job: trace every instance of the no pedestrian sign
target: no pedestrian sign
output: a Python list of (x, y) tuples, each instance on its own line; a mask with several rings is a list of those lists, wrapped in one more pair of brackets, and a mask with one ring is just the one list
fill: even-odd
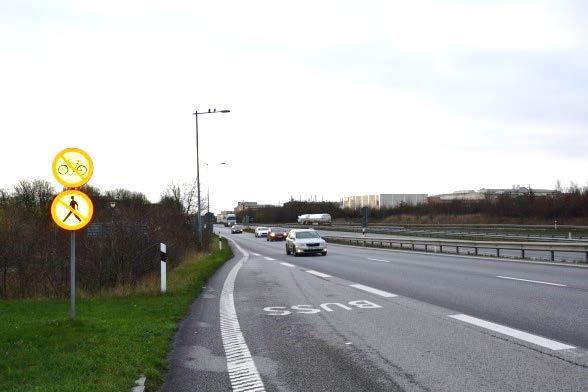
[(88, 182), (92, 175), (93, 171), (93, 164), (89, 155), (84, 151), (78, 148), (66, 148), (58, 153), (54, 159), (52, 167), (53, 173), (59, 183), (68, 188), (76, 188), (81, 186)]
[(51, 214), (55, 223), (64, 229), (72, 231), (81, 229), (89, 223), (93, 215), (93, 205), (90, 198), (82, 192), (75, 190), (67, 190), (56, 196), (51, 206)]

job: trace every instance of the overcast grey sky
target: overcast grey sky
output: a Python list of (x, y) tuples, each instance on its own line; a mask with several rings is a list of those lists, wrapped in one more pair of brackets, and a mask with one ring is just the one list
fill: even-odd
[(50, 1), (0, 1), (0, 128), (2, 136), (0, 187), (9, 188), (21, 179), (42, 178), (53, 182), (50, 165), (54, 155), (63, 147), (81, 147), (94, 158), (95, 172), (90, 183), (104, 190), (120, 187), (142, 192), (155, 202), (167, 184), (194, 181), (195, 169), (194, 109), (231, 109), (231, 113), (200, 117), (201, 159), (211, 165), (201, 170), (203, 193), (209, 183), (212, 209), (231, 209), (239, 199), (275, 204), (300, 195), (336, 200), (345, 195), (372, 193), (442, 193), (456, 190), (525, 185), (552, 189), (557, 179), (586, 185), (588, 174), (588, 3), (584, 1), (292, 1), (148, 1), (144, 0)]

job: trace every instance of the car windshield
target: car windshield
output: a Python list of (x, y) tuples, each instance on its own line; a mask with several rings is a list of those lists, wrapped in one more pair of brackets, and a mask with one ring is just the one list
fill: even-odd
[(306, 231), (304, 232), (300, 232), (296, 233), (296, 238), (302, 239), (307, 238), (320, 238), (320, 235), (315, 231)]
[(275, 233), (281, 233), (286, 232), (286, 230), (282, 228), (271, 228), (271, 231)]
[(257, 229), (261, 231), (262, 230), (268, 230), (268, 228), (266, 227), (258, 227)]

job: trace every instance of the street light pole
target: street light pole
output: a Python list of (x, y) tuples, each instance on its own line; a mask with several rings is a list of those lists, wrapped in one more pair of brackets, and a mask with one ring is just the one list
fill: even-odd
[(199, 167), (199, 149), (198, 126), (198, 115), (201, 114), (226, 113), (230, 113), (230, 110), (222, 110), (217, 112), (217, 110), (211, 111), (209, 108), (208, 112), (198, 112), (196, 109), (193, 114), (195, 117), (196, 144), (196, 149), (197, 183), (197, 209), (198, 207), (197, 216), (197, 234), (198, 244), (201, 249), (203, 245), (202, 238), (201, 210), (201, 205)]

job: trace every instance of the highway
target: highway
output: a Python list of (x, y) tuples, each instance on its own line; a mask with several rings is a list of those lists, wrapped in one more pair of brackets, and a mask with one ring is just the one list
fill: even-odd
[(583, 391), (588, 383), (588, 268), (524, 263), (450, 255), (426, 254), (331, 245), (327, 256), (294, 257), (285, 255), (284, 242), (268, 242), (246, 233), (231, 235), (227, 229), (216, 229), (233, 241), (235, 257), (214, 275), (181, 324), (170, 353), (170, 370), (161, 391), (249, 391)]

